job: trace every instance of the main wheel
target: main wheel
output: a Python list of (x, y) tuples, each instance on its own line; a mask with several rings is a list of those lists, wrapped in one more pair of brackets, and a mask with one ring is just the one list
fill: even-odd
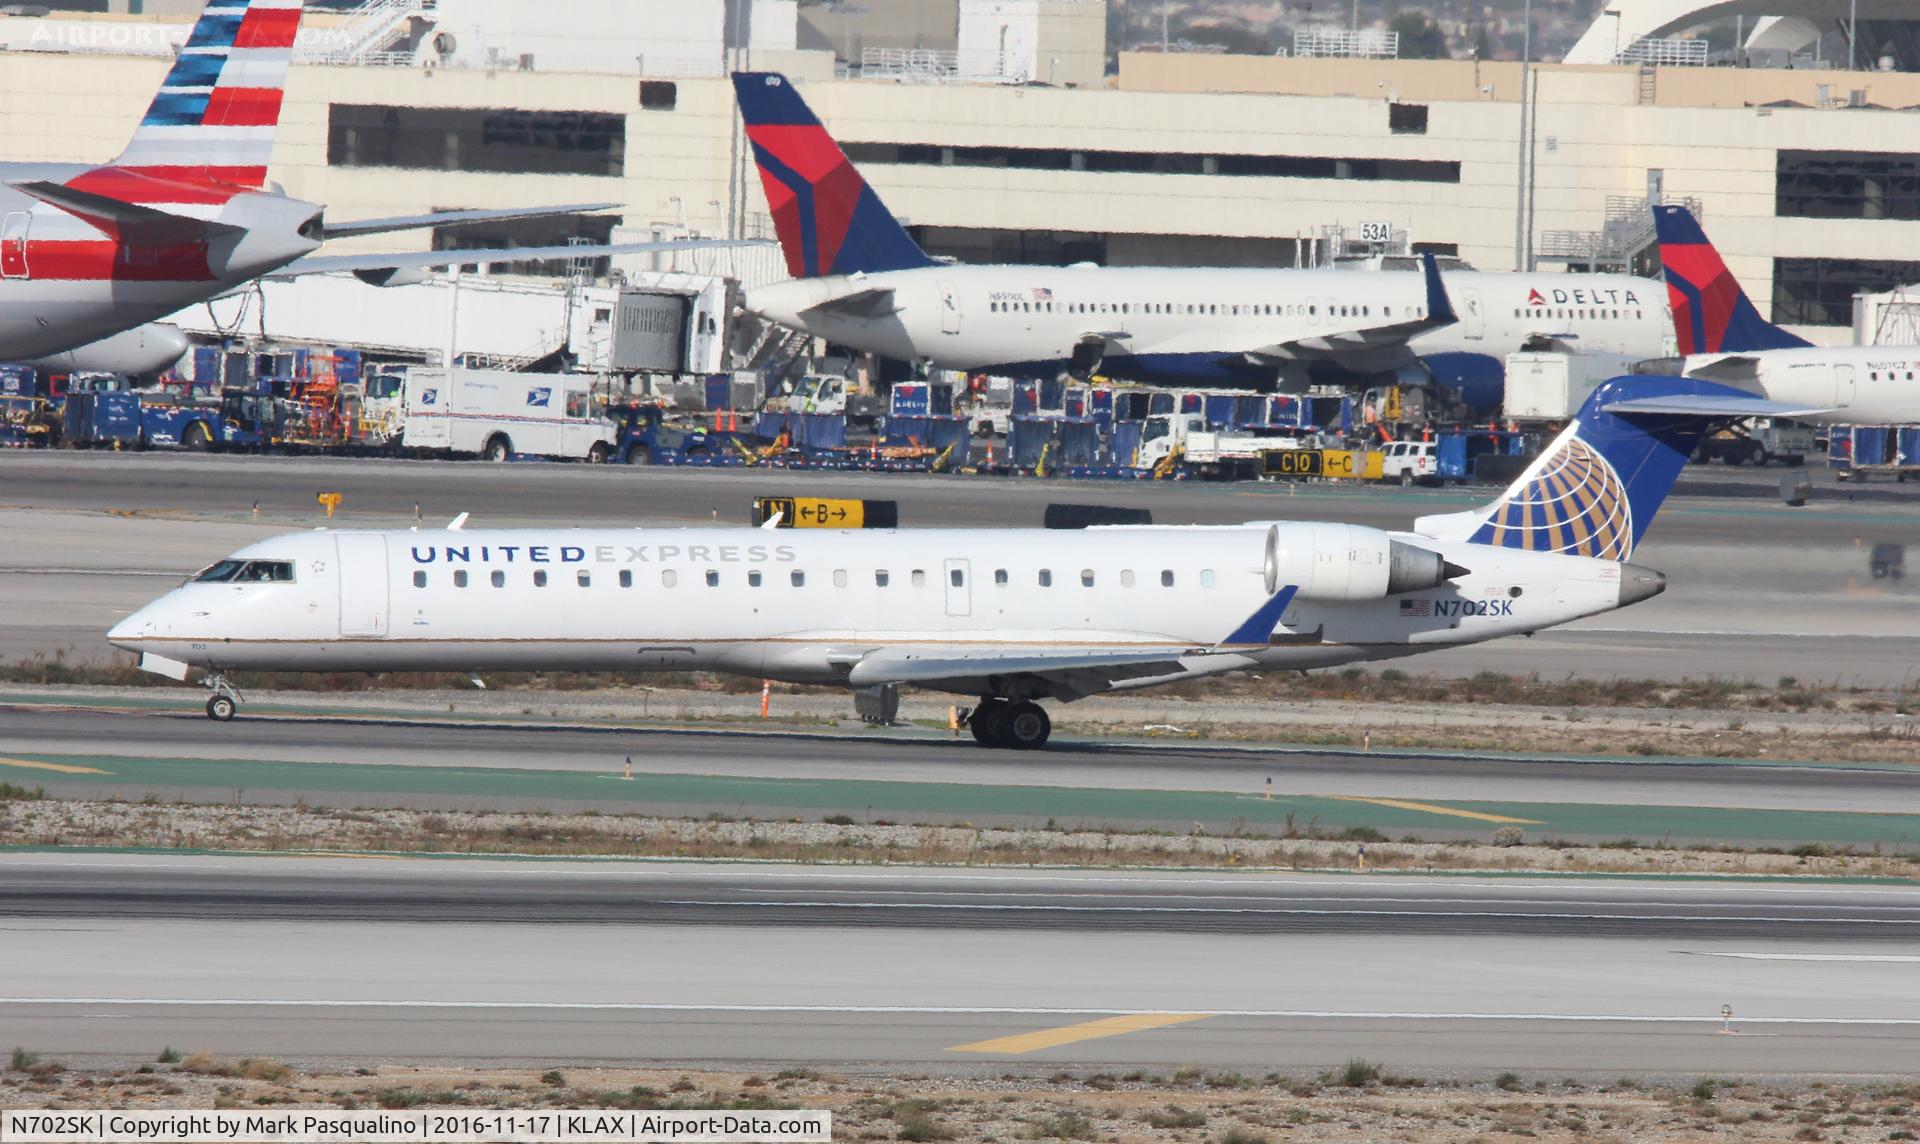
[(498, 462), (504, 462), (508, 460), (512, 452), (512, 444), (509, 438), (504, 435), (496, 435), (488, 441), (485, 456), (489, 461)]
[(1005, 745), (1018, 749), (1038, 749), (1045, 746), (1050, 736), (1051, 721), (1045, 710), (1036, 703), (1022, 702), (1012, 706), (1006, 717), (1003, 741)]
[(968, 718), (968, 727), (976, 741), (986, 746), (1004, 746), (1010, 706), (1002, 699), (983, 699)]
[(207, 451), (212, 445), (212, 432), (204, 422), (195, 420), (188, 423), (183, 430), (181, 436), (181, 446), (188, 451)]
[(629, 451), (626, 460), (627, 465), (640, 466), (650, 465), (652, 461), (651, 450), (644, 446), (636, 446)]
[(215, 694), (208, 699), (205, 708), (208, 717), (217, 721), (231, 721), (235, 715), (237, 706), (233, 699), (225, 695)]

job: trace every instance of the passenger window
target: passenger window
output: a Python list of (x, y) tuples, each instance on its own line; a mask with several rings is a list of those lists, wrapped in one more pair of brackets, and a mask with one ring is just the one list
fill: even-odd
[(913, 569), (910, 574), (911, 585), (917, 588), (926, 586), (926, 575), (924, 570), (920, 569)]
[(1215, 585), (1215, 574), (1213, 569), (1202, 569), (1200, 573), (1200, 584), (1205, 589), (1212, 589)]
[(543, 569), (534, 570), (533, 577), (533, 582), (535, 587), (546, 587), (548, 581), (547, 572)]
[(955, 568), (950, 570), (950, 583), (952, 587), (959, 588), (965, 586), (963, 569)]
[(1080, 575), (1080, 581), (1084, 587), (1093, 587), (1095, 582), (1095, 574), (1093, 570), (1089, 569), (1083, 569)]
[(707, 586), (711, 588), (719, 586), (720, 580), (720, 576), (717, 570), (708, 570), (705, 574), (705, 582)]
[(492, 586), (496, 588), (502, 588), (505, 584), (505, 573), (501, 570), (494, 570), (491, 574), (490, 578)]
[(583, 569), (577, 571), (576, 578), (578, 586), (585, 588), (591, 586), (591, 573)]
[(1171, 570), (1163, 570), (1160, 575), (1160, 582), (1163, 587), (1167, 588), (1171, 588), (1175, 586), (1175, 573)]
[(1001, 587), (1007, 586), (1009, 582), (1009, 571), (1003, 568), (995, 570), (994, 577), (994, 582), (996, 586)]
[(791, 571), (790, 575), (790, 579), (792, 586), (797, 588), (805, 586), (805, 575), (804, 571), (796, 569)]
[(1130, 569), (1125, 569), (1120, 574), (1120, 583), (1123, 588), (1133, 588), (1135, 585), (1135, 576), (1134, 571)]
[(762, 584), (762, 573), (758, 569), (749, 571), (748, 576), (748, 582), (750, 587), (759, 588)]
[(836, 569), (832, 574), (833, 585), (837, 588), (845, 588), (848, 584), (848, 575), (846, 570), (842, 569)]
[(427, 585), (427, 575), (425, 571), (417, 570), (413, 574), (413, 586), (416, 588), (425, 588)]
[(631, 570), (624, 569), (619, 572), (618, 577), (619, 586), (624, 589), (633, 587), (633, 575)]
[(468, 585), (468, 572), (464, 569), (458, 569), (453, 574), (453, 582), (455, 587), (460, 588), (466, 588)]
[[(664, 569), (661, 574), (661, 580), (663, 587), (671, 589), (677, 586), (677, 571), (670, 569)], [(630, 573), (623, 572), (622, 576), (626, 583), (630, 583)]]
[(876, 587), (884, 588), (888, 586), (890, 581), (890, 573), (886, 570), (875, 570), (874, 577)]
[(1038, 573), (1037, 581), (1039, 587), (1048, 588), (1052, 586), (1052, 574), (1050, 569), (1041, 569)]

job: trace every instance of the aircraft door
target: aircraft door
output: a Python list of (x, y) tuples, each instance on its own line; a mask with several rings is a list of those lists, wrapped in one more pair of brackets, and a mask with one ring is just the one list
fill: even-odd
[(1479, 292), (1469, 289), (1461, 291), (1462, 304), (1460, 308), (1460, 315), (1465, 338), (1472, 340), (1480, 340), (1485, 338), (1485, 315)]
[(32, 215), (27, 212), (10, 212), (0, 224), (0, 278), (24, 278), (28, 276), (27, 251), (28, 235)]
[(1856, 384), (1856, 368), (1850, 364), (1836, 364), (1834, 368), (1835, 395), (1834, 399), (1836, 406), (1844, 408), (1852, 404), (1855, 396)]
[(960, 331), (961, 310), (959, 293), (954, 283), (950, 281), (943, 281), (939, 283), (942, 332), (948, 335), (957, 335)]
[(345, 637), (381, 637), (387, 635), (389, 610), (389, 580), (387, 542), (384, 535), (343, 533), (336, 536), (340, 611), (340, 636)]
[(946, 614), (950, 617), (965, 617), (971, 615), (970, 561), (963, 559), (949, 559), (944, 562), (943, 570), (946, 608)]

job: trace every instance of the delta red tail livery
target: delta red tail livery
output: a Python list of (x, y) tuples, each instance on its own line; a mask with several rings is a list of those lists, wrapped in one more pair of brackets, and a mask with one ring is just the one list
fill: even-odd
[(1655, 206), (1654, 211), (1663, 269), (1680, 353), (1684, 356), (1807, 346), (1808, 342), (1763, 320), (1689, 211), (1679, 206)]

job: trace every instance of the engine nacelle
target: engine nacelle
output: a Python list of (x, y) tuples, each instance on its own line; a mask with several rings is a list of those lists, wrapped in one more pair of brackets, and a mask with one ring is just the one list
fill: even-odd
[(1265, 567), (1268, 592), (1276, 592), (1284, 585), (1297, 585), (1297, 598), (1324, 601), (1372, 601), (1405, 592), (1434, 588), (1465, 571), (1448, 563), (1440, 554), (1396, 539), (1381, 530), (1361, 526), (1327, 523), (1291, 523), (1268, 528)]
[(106, 372), (136, 374), (156, 373), (171, 367), (191, 349), (191, 343), (181, 328), (165, 323), (149, 323), (72, 349), (23, 363), (53, 372)]

